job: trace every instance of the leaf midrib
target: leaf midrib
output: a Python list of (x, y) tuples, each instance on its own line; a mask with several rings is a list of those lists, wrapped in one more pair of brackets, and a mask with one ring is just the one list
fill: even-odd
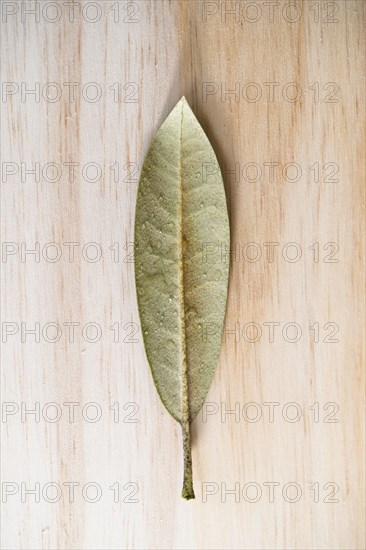
[(182, 417), (182, 425), (189, 421), (188, 379), (187, 351), (186, 338), (185, 307), (185, 298), (184, 294), (185, 282), (184, 264), (183, 257), (183, 188), (182, 165), (183, 137), (183, 124), (184, 102), (182, 102), (181, 112), (180, 129), (179, 160), (179, 237), (178, 241), (179, 245), (179, 286), (180, 306), (179, 310), (180, 322), (180, 331), (182, 350), (181, 375), (181, 395)]
[(183, 187), (182, 168), (183, 132), (183, 118), (185, 99), (183, 98), (181, 111), (179, 161), (179, 228), (180, 232), (178, 241), (179, 243), (179, 283), (180, 305), (179, 313), (180, 317), (180, 327), (182, 347), (181, 374), (181, 420), (183, 441), (184, 469), (182, 497), (188, 500), (195, 497), (193, 487), (191, 446), (190, 427), (190, 417), (187, 356), (186, 339), (185, 306), (185, 299), (184, 292), (185, 286), (183, 252)]

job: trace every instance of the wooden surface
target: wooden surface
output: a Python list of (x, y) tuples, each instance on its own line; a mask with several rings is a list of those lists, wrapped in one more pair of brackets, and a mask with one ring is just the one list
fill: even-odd
[[(39, 22), (28, 11), (35, 2), (3, 2), (2, 37), (3, 74), (2, 131), (4, 169), (2, 185), (2, 291), (2, 369), (3, 547), (7, 549), (364, 549), (363, 361), (364, 187), (364, 1), (296, 2), (296, 6), (224, 2), (149, 0), (136, 2), (113, 2), (79, 2), (73, 21), (66, 3), (41, 2)], [(155, 391), (139, 333), (132, 258), (134, 209), (140, 167), (152, 136), (181, 96), (185, 95), (215, 149), (224, 174), (232, 233), (232, 262), (226, 324), (227, 333), (214, 381), (203, 411), (193, 425), (193, 454), (196, 501), (184, 502), (180, 497), (182, 466), (180, 428), (166, 412)], [(40, 408), (40, 419), (20, 411), (35, 408), (36, 401)], [(20, 172), (40, 164), (40, 177)], [(21, 334), (39, 323), (40, 336)], [(98, 163), (103, 174), (97, 182), (91, 164)], [(40, 258), (23, 252), (32, 249), (40, 242)], [(24, 93), (39, 83), (40, 97)], [(65, 163), (76, 162), (74, 182)], [(73, 342), (65, 323), (76, 322)], [(76, 482), (74, 503), (69, 497), (70, 482)], [(93, 263), (97, 248), (87, 243), (97, 243), (103, 255)], [(74, 423), (69, 420), (70, 402), (75, 402)], [(39, 483), (40, 496), (25, 494)], [(59, 341), (52, 343), (57, 323), (61, 330)], [(97, 411), (94, 402), (103, 414), (98, 422), (91, 422)], [(98, 502), (91, 503), (97, 488), (102, 492)], [(119, 499), (109, 487), (120, 487)], [(70, 260), (71, 242), (78, 243)], [(227, 15), (230, 5), (240, 11)], [(237, 87), (239, 94), (224, 95)]]

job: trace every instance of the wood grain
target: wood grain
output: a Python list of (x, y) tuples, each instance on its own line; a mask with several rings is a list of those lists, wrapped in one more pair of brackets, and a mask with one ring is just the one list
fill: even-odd
[[(273, 7), (245, 2), (145, 0), (130, 2), (78, 2), (73, 19), (66, 4), (39, 2), (40, 18), (26, 12), (35, 7), (34, 1), (2, 3), (3, 88), (2, 107), (3, 168), (2, 189), (2, 368), (3, 548), (16, 549), (284, 549), (364, 549), (364, 228), (365, 4), (361, 0), (279, 3)], [(184, 94), (215, 148), (224, 176), (231, 221), (232, 258), (225, 342), (204, 413), (193, 424), (193, 455), (196, 501), (187, 503), (179, 498), (182, 476), (180, 428), (166, 412), (155, 391), (139, 333), (131, 249), (138, 174), (151, 137), (180, 97)], [(82, 496), (82, 488), (89, 483), (98, 484), (103, 494), (93, 504), (93, 487)], [(40, 498), (22, 492), (22, 482), (29, 489), (40, 483)], [(39, 402), (41, 416), (21, 415), (22, 408), (32, 409)], [(138, 483), (137, 503), (124, 502), (135, 487)], [(58, 411), (48, 403), (56, 403), (63, 414), (57, 422), (48, 420)], [(39, 337), (21, 333), (39, 323)], [(98, 409), (87, 404), (95, 402), (103, 414), (98, 422), (90, 421)], [(56, 168), (46, 163), (55, 163), (62, 171), (59, 181), (51, 181)], [(23, 252), (39, 243), (39, 258)], [(58, 486), (63, 490), (59, 502), (49, 502)], [(65, 483), (76, 482), (74, 503)], [(40, 163), (40, 176), (23, 172)], [(60, 339), (52, 344), (56, 325), (62, 328)], [(75, 402), (75, 422), (69, 420), (70, 403)], [(39, 82), (39, 97), (26, 93)], [(67, 163), (79, 163), (72, 178)], [(96, 166), (100, 166), (101, 178), (93, 182)], [(110, 487), (119, 482), (119, 500)], [(71, 244), (76, 242), (74, 262), (70, 257)], [(74, 340), (70, 335), (70, 322), (76, 324)], [(61, 249), (59, 261), (49, 261)], [(241, 494), (225, 493), (237, 487)], [(102, 258), (92, 262), (99, 249)]]

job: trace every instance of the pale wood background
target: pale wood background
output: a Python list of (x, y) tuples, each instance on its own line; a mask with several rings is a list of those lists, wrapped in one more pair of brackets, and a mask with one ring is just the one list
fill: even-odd
[[(21, 15), (21, 10), (2, 24), (3, 81), (27, 84), (57, 82), (63, 89), (62, 99), (54, 103), (15, 94), (2, 103), (3, 161), (21, 163), (98, 162), (103, 168), (103, 179), (95, 183), (83, 181), (78, 172), (74, 183), (69, 183), (65, 167), (59, 183), (14, 175), (2, 184), (2, 241), (28, 244), (58, 242), (64, 256), (56, 263), (10, 256), (2, 266), (3, 321), (27, 324), (57, 322), (65, 329), (59, 342), (53, 344), (30, 337), (22, 344), (19, 332), (2, 345), (2, 401), (28, 404), (57, 402), (62, 406), (63, 418), (55, 423), (12, 415), (2, 425), (3, 482), (33, 483), (97, 482), (104, 492), (98, 504), (85, 503), (77, 490), (74, 503), (68, 502), (66, 490), (57, 504), (13, 495), (3, 505), (3, 547), (7, 549), (228, 549), (364, 549), (363, 401), (364, 135), (364, 1), (336, 1), (337, 15), (332, 17), (324, 2), (296, 2), (303, 9), (300, 21), (291, 24), (280, 14), (287, 2), (280, 2), (271, 23), (264, 4), (259, 22), (221, 18), (220, 11), (203, 22), (202, 1), (137, 1), (137, 22), (122, 21), (135, 10), (121, 2), (120, 22), (114, 22), (113, 2), (97, 2), (104, 13), (94, 25), (77, 14), (71, 23), (62, 2), (62, 16), (56, 24)], [(193, 458), (197, 501), (187, 503), (180, 499), (182, 468), (180, 429), (162, 407), (153, 385), (142, 343), (123, 342), (131, 331), (125, 323), (138, 322), (133, 271), (123, 246), (133, 241), (133, 224), (137, 182), (126, 182), (126, 162), (141, 164), (152, 135), (181, 96), (186, 96), (214, 146), (223, 169), (252, 162), (260, 164), (264, 174), (257, 184), (225, 176), (233, 243), (268, 242), (280, 243), (273, 262), (241, 260), (232, 264), (226, 327), (230, 329), (254, 321), (263, 328), (263, 337), (255, 344), (228, 334), (208, 400), (232, 408), (254, 401), (262, 407), (263, 418), (256, 423), (216, 415), (195, 420)], [(222, 503), (220, 491), (202, 503), (202, 482), (227, 483), (227, 488), (256, 481), (264, 491), (258, 503), (235, 502), (232, 494)], [(203, 82), (224, 83), (228, 88), (256, 81), (264, 94), (256, 103), (213, 95), (202, 101)], [(104, 254), (98, 263), (88, 263), (77, 253), (74, 263), (67, 261), (65, 242), (100, 243)], [(297, 343), (288, 343), (278, 334), (271, 344), (263, 322), (298, 322), (304, 334)], [(99, 423), (83, 421), (78, 407), (74, 424), (67, 421), (66, 401), (99, 403), (104, 413)], [(85, 342), (76, 328), (74, 343), (68, 342), (64, 322), (99, 323), (104, 335), (96, 344)], [(297, 183), (286, 182), (277, 171), (273, 183), (265, 174), (264, 161), (300, 164), (303, 176)], [(96, 104), (82, 99), (79, 86), (71, 103), (64, 82), (99, 83), (104, 94)], [(138, 503), (114, 503), (110, 486), (117, 481), (139, 483)], [(138, 423), (114, 422), (110, 406), (119, 401), (123, 418), (131, 409), (123, 410), (124, 403), (133, 402), (139, 406)], [(338, 182), (314, 181), (310, 165), (339, 164)], [(339, 324), (338, 343), (323, 342), (330, 330), (320, 329), (320, 342), (315, 344), (310, 325)], [(298, 503), (287, 503), (280, 494), (285, 483), (297, 482), (304, 492)], [(280, 251), (289, 241), (301, 244), (303, 256), (297, 263), (285, 262)], [(280, 93), (288, 82), (297, 82), (304, 92), (297, 103), (286, 102)], [(291, 423), (282, 419), (282, 407), (296, 401), (304, 412), (299, 422)], [(325, 263), (324, 243), (338, 243), (337, 263)], [(324, 423), (325, 403), (338, 403), (337, 423)], [(327, 482), (339, 484), (338, 503), (322, 502), (331, 491), (322, 489)], [(273, 424), (269, 422), (264, 402), (280, 402)], [(134, 89), (123, 90), (124, 83), (137, 84), (136, 104), (121, 101)], [(337, 102), (323, 102), (333, 88), (322, 88), (330, 81), (338, 84)], [(265, 482), (280, 482), (273, 504), (269, 500)], [(109, 246), (120, 242), (121, 261), (114, 263)], [(108, 166), (120, 163), (120, 182), (113, 182)], [(121, 100), (116, 104), (108, 87), (120, 82)], [(110, 325), (120, 323), (121, 341), (114, 344)], [(278, 82), (273, 103), (269, 101), (266, 82)], [(320, 261), (315, 264), (310, 246), (320, 242)], [(320, 502), (315, 503), (310, 485), (320, 483)], [(320, 405), (320, 421), (315, 423), (311, 405)], [(308, 88), (319, 82), (319, 102), (314, 101), (314, 91)]]

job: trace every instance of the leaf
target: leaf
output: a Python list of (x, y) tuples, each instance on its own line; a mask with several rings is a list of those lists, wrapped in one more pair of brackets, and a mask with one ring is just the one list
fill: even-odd
[(208, 139), (184, 97), (177, 104), (153, 138), (142, 168), (138, 191), (135, 222), (135, 274), (138, 304), (145, 349), (157, 390), (166, 409), (182, 425), (184, 460), (183, 499), (195, 498), (193, 492), (190, 424), (200, 410), (210, 387), (219, 355), (227, 295), (229, 246), (229, 226), (225, 193), (220, 169), (214, 152)]

